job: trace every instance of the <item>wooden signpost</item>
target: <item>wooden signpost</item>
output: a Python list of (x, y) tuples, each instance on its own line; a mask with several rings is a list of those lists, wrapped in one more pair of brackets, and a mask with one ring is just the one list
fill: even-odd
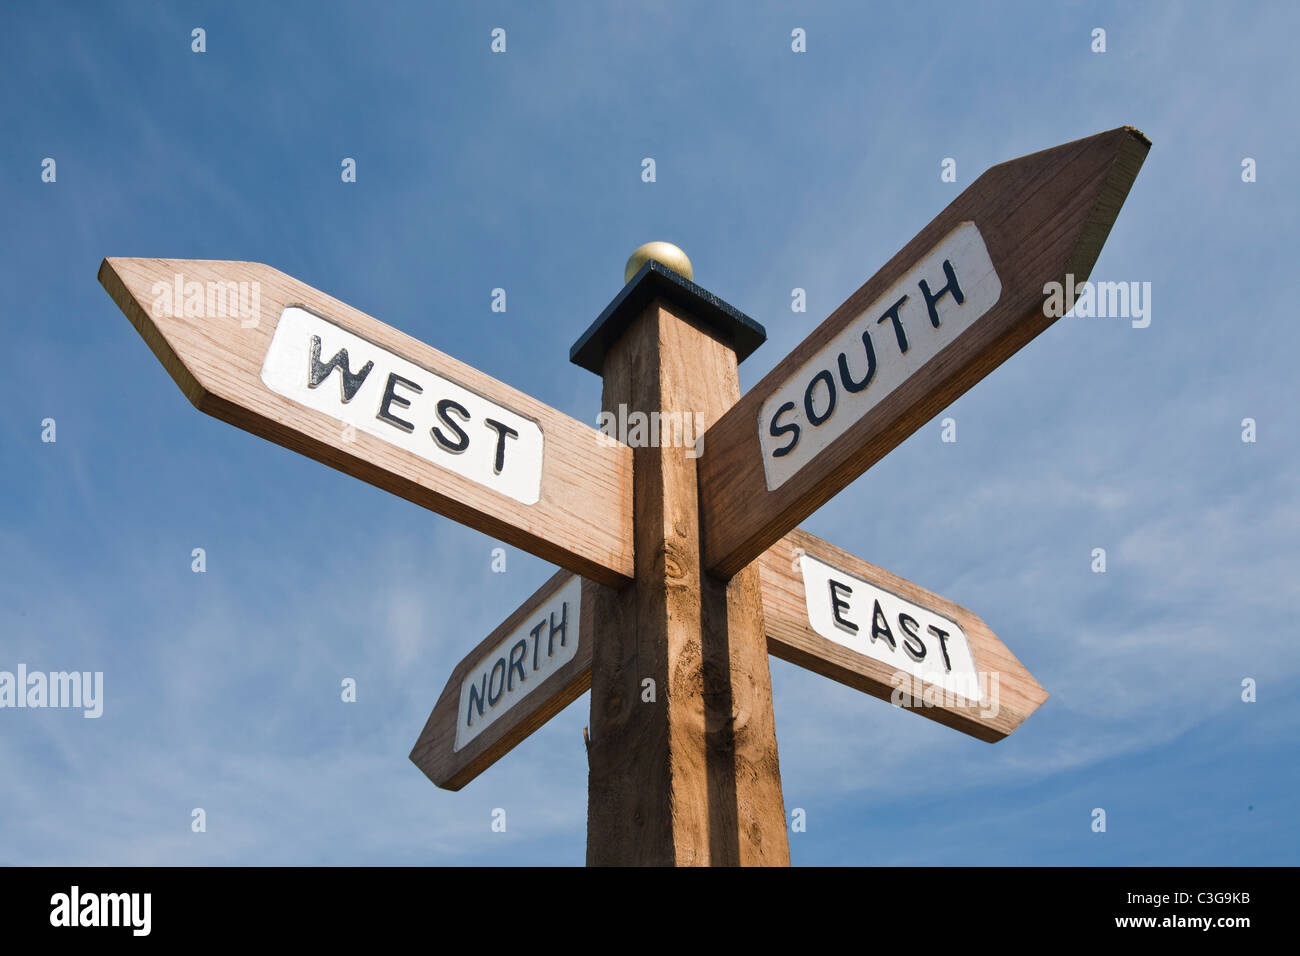
[[(266, 265), (199, 260), (105, 259), (99, 279), (195, 407), (561, 565), (559, 571), (455, 667), (410, 757), (438, 787), (460, 789), (590, 687), (588, 862), (592, 864), (785, 864), (789, 859), (768, 664), (769, 653), (990, 743), (1014, 731), (1048, 696), (979, 616), (794, 526), (1054, 321), (1044, 306), (1048, 282), (1085, 281), (1150, 145), (1127, 126), (1002, 164), (981, 176), (744, 397), (736, 368), (764, 339), (762, 327), (694, 283), (681, 250), (655, 250), (570, 352), (573, 362), (603, 376), (603, 408), (649, 416), (655, 438), (613, 439)], [(666, 422), (709, 421), (702, 445), (674, 442)]]

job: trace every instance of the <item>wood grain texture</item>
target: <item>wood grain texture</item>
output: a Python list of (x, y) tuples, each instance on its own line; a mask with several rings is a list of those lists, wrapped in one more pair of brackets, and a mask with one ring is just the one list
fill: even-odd
[(596, 595), (607, 589), (586, 579), (582, 582), (579, 644), (575, 657), (536, 686), (529, 693), (459, 751), (454, 750), (462, 684), (467, 674), (495, 647), (572, 579), (572, 574), (563, 570), (554, 575), (457, 665), (437, 701), (409, 757), (438, 787), (458, 791), (590, 688)]
[[(912, 699), (911, 692), (902, 695), (910, 711), (987, 742), (996, 742), (1016, 730), (1049, 696), (1009, 649), (974, 612), (797, 528), (768, 550), (751, 569), (756, 573), (767, 651), (774, 656), (889, 702), (896, 687), (895, 669), (825, 638), (810, 627), (803, 580), (795, 559), (803, 551), (957, 622), (968, 637), (978, 671), (997, 675), (997, 709), (960, 700), (941, 700), (931, 707)], [(441, 788), (456, 790), (464, 786), (591, 686), (592, 650), (598, 630), (593, 622), (602, 616), (602, 632), (615, 634), (628, 626), (617, 593), (587, 580), (583, 582), (582, 606), (583, 634), (575, 659), (458, 754), (453, 751), (460, 688), (465, 675), (493, 647), (573, 578), (563, 570), (552, 578), (465, 658), (451, 675), (410, 757)], [(613, 698), (621, 714), (623, 693), (633, 694), (637, 659), (619, 669), (628, 688)], [(751, 582), (737, 596), (738, 603), (748, 608)], [(715, 584), (710, 591), (713, 601), (722, 592)], [(750, 696), (759, 692), (751, 683)]]
[[(604, 441), (598, 431), (267, 265), (247, 262), (113, 258), (104, 260), (98, 278), (184, 393), (198, 409), (596, 581), (614, 585), (625, 584), (633, 572), (631, 449)], [(284, 307), (300, 305), (382, 348), (538, 423), (545, 441), (539, 501), (528, 505), (362, 431), (348, 437), (336, 419), (272, 392), (261, 380), (262, 364)], [(152, 314), (154, 282), (172, 283), (176, 273), (196, 282), (259, 282), (260, 320), (246, 329), (238, 318), (183, 318)]]
[[(903, 706), (915, 713), (985, 741), (994, 742), (1010, 734), (1047, 699), (1047, 693), (996, 635), (971, 611), (803, 531), (795, 530), (762, 555), (759, 563), (768, 648), (773, 655), (889, 702), (897, 689)], [(810, 627), (803, 577), (796, 563), (799, 552), (805, 552), (914, 603), (930, 609), (959, 624), (968, 637), (977, 671), (989, 676), (989, 701), (980, 705), (952, 695), (931, 696), (932, 689), (926, 684), (919, 700), (915, 699), (913, 683), (896, 680), (897, 668), (858, 653), (820, 635)]]
[[(633, 584), (619, 592), (603, 591), (595, 606), (596, 639), (593, 653), (587, 862), (594, 865), (788, 865), (789, 858), (757, 568), (744, 569), (727, 582), (704, 574), (701, 563), (696, 463), (681, 447), (638, 447), (634, 449), (636, 574)], [(605, 409), (699, 413), (711, 421), (739, 397), (735, 352), (660, 300), (649, 305), (605, 355), (603, 400)], [(643, 700), (645, 679), (654, 680), (655, 700)]]
[[(1056, 320), (1044, 314), (1044, 284), (1073, 275), (1078, 283), (1087, 278), (1150, 146), (1146, 138), (1132, 128), (1120, 128), (1000, 164), (986, 171), (707, 431), (699, 470), (705, 565), (713, 573), (726, 577), (744, 567), (901, 442)], [(973, 221), (982, 235), (1003, 287), (997, 304), (804, 466), (801, 471), (771, 492), (767, 489), (757, 420), (762, 403), (954, 229), (964, 221)]]

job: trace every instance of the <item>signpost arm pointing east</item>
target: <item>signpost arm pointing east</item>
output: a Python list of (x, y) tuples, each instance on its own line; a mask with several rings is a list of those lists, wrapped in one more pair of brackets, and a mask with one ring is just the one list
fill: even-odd
[[(1047, 693), (1011, 651), (976, 614), (928, 590), (846, 552), (798, 528), (763, 554), (759, 561), (768, 649), (775, 656), (989, 743), (997, 742), (1015, 730), (1047, 699)], [(969, 697), (922, 678), (911, 678), (918, 670), (907, 648), (925, 648), (933, 658), (956, 657), (960, 640), (967, 644), (975, 677)], [(829, 611), (846, 610), (854, 591), (876, 588), (913, 605), (904, 609), (909, 619), (900, 622), (897, 612), (884, 620), (893, 640), (876, 640), (871, 628), (876, 624), (867, 602), (857, 601), (862, 614), (839, 617), (858, 628), (856, 632), (837, 626)], [(825, 588), (826, 578), (801, 571), (801, 556), (835, 570), (836, 589)], [(940, 646), (921, 620), (937, 617), (948, 641)], [(926, 676), (942, 680), (944, 670), (937, 662)], [(829, 617), (834, 625), (823, 626)]]

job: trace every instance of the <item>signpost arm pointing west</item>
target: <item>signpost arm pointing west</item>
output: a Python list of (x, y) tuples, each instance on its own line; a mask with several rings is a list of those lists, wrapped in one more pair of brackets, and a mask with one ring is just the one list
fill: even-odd
[[(632, 573), (630, 451), (592, 428), (266, 264), (238, 261), (110, 258), (101, 263), (99, 280), (188, 398), (200, 410), (597, 581), (614, 585), (625, 583)], [(240, 287), (250, 291), (252, 308), (234, 315)], [(534, 437), (531, 459), (521, 455), (528, 432)]]

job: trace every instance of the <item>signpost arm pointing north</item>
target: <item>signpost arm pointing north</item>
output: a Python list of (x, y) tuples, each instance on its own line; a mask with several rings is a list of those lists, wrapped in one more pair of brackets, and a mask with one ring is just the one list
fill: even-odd
[(1051, 324), (1057, 316), (1044, 314), (1045, 283), (1086, 280), (1150, 146), (1149, 139), (1131, 127), (1123, 127), (1003, 163), (987, 170), (708, 430), (699, 473), (706, 568), (724, 577), (743, 568), (931, 418)]
[(560, 570), (463, 659), (453, 671), (409, 757), (437, 786), (454, 791), (461, 788), (590, 688), (593, 605), (601, 586)]

